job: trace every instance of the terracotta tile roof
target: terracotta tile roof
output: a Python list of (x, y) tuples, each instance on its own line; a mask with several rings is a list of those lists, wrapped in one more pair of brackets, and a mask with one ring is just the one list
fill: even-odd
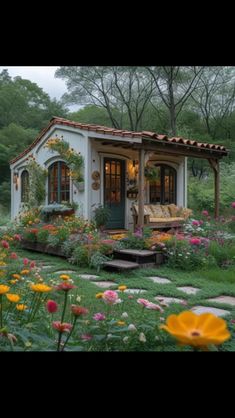
[(95, 132), (99, 134), (105, 135), (105, 134), (114, 136), (136, 138), (142, 138), (154, 140), (161, 142), (172, 143), (177, 143), (203, 149), (208, 149), (217, 151), (221, 151), (225, 156), (228, 152), (224, 146), (216, 144), (205, 143), (201, 143), (194, 140), (186, 139), (179, 137), (174, 137), (170, 138), (166, 135), (162, 135), (149, 131), (135, 132), (126, 130), (122, 130), (109, 127), (101, 126), (101, 125), (81, 123), (73, 121), (58, 117), (53, 117), (47, 127), (43, 129), (33, 143), (20, 154), (9, 162), (12, 164), (24, 156), (35, 147), (35, 146), (41, 139), (46, 132), (54, 125), (62, 125), (77, 128), (83, 130)]

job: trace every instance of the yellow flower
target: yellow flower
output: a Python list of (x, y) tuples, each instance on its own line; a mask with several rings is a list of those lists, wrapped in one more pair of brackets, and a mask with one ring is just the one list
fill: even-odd
[(32, 225), (34, 223), (32, 221), (28, 221), (28, 225)]
[(20, 298), (20, 296), (16, 294), (12, 294), (8, 293), (9, 294), (6, 294), (7, 299), (11, 302), (14, 302), (15, 303), (19, 302)]
[(14, 285), (15, 284), (17, 283), (17, 280), (10, 280), (10, 283)]
[(26, 270), (22, 270), (21, 273), (23, 275), (27, 275), (31, 272), (29, 270), (25, 269)]
[(186, 311), (176, 315), (170, 315), (167, 319), (166, 325), (161, 326), (160, 328), (165, 330), (177, 339), (181, 344), (186, 345), (190, 345), (196, 347), (206, 347), (211, 344), (219, 345), (230, 338), (230, 334), (228, 330), (226, 321), (210, 313), (205, 313), (198, 315), (190, 311)]
[(27, 309), (27, 306), (23, 304), (18, 304), (17, 303), (16, 308), (18, 311), (22, 311)]
[(121, 285), (118, 287), (118, 291), (119, 290), (123, 292), (127, 289), (127, 286), (123, 285)]
[(70, 278), (70, 276), (68, 275), (60, 275), (60, 279), (65, 280), (69, 280)]
[(127, 324), (123, 321), (119, 321), (118, 320), (117, 325), (121, 326), (125, 326)]
[(10, 289), (11, 288), (5, 285), (0, 285), (0, 295), (7, 293)]
[(100, 299), (103, 298), (103, 293), (101, 292), (96, 294), (96, 299)]
[(13, 279), (20, 280), (21, 278), (22, 277), (18, 274), (12, 274)]
[(6, 263), (2, 261), (0, 261), (0, 266), (6, 266)]
[(36, 292), (43, 293), (44, 293), (48, 292), (52, 290), (52, 288), (44, 284), (33, 284), (32, 286), (31, 284), (31, 289)]

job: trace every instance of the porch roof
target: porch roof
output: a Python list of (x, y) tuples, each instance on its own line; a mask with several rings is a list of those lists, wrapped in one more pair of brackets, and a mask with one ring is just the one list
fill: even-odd
[[(148, 131), (135, 132), (126, 130), (122, 130), (98, 125), (81, 123), (58, 117), (53, 117), (47, 127), (43, 129), (33, 143), (20, 154), (9, 162), (11, 165), (23, 157), (34, 148), (48, 130), (54, 125), (60, 125), (67, 126), (99, 134), (99, 139), (101, 134), (104, 140), (108, 136), (112, 136), (112, 141), (110, 140), (110, 144), (116, 141), (114, 137), (121, 138), (130, 139), (130, 146), (137, 149), (141, 147), (151, 151), (159, 151), (163, 148), (165, 152), (170, 152), (177, 149), (177, 153), (185, 156), (190, 155), (202, 158), (214, 157), (221, 158), (227, 155), (228, 151), (224, 146), (216, 144), (197, 142), (197, 141), (180, 137), (169, 137), (165, 135), (158, 134), (154, 132)], [(141, 139), (143, 143), (134, 144), (133, 141), (135, 138)]]

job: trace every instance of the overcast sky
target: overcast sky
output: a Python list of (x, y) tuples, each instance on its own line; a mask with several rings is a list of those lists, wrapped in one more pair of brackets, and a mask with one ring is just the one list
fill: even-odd
[(46, 92), (53, 98), (60, 99), (62, 95), (66, 92), (66, 85), (64, 81), (60, 79), (54, 77), (55, 72), (58, 67), (52, 66), (14, 66), (6, 67), (0, 66), (0, 71), (7, 69), (11, 77), (19, 76), (25, 79), (29, 79), (30, 81), (35, 82)]

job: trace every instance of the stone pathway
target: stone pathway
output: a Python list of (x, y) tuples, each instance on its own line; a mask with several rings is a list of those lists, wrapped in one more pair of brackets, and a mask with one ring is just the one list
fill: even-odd
[(230, 306), (235, 306), (235, 297), (229, 296), (217, 296), (219, 297), (211, 298), (212, 299), (207, 299), (207, 301), (212, 302), (220, 303), (225, 304), (232, 305)]
[(79, 278), (86, 280), (97, 280), (95, 279), (99, 280), (100, 278), (99, 276), (90, 274), (79, 274)]
[(177, 287), (177, 289), (187, 294), (195, 294), (202, 289), (191, 287), (193, 286), (185, 286), (183, 287)]
[(158, 296), (157, 297), (153, 298), (157, 301), (167, 305), (173, 303), (185, 304), (186, 301), (182, 299), (172, 297)]
[(74, 274), (77, 272), (73, 270), (62, 270), (60, 271), (55, 271), (52, 273), (62, 275), (63, 274), (67, 274), (65, 275), (70, 274)]
[(162, 284), (173, 283), (168, 279), (159, 277), (155, 276), (157, 277), (146, 277), (151, 280), (155, 283)]
[(143, 289), (137, 289), (131, 288), (133, 289), (127, 289), (123, 292), (129, 294), (137, 294), (144, 293), (147, 291)]
[(101, 288), (107, 288), (117, 285), (115, 282), (107, 281), (100, 281), (94, 282), (92, 281), (91, 283), (96, 285), (97, 286)]
[(230, 314), (230, 312), (226, 310), (216, 308), (212, 307), (202, 306), (196, 306), (192, 308), (191, 311), (197, 314), (207, 313), (211, 313), (217, 316), (224, 316)]

